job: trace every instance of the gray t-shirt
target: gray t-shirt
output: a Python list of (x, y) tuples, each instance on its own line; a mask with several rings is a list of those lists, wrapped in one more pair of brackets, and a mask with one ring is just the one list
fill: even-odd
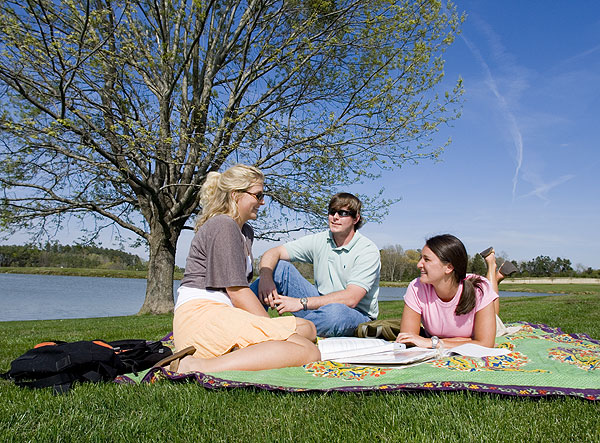
[(185, 272), (181, 284), (191, 288), (222, 290), (228, 287), (237, 286), (247, 286), (252, 277), (252, 273), (247, 274), (248, 255), (252, 263), (252, 256), (251, 249), (254, 236), (252, 228), (248, 224), (244, 224), (241, 231), (237, 223), (229, 215), (218, 215), (207, 220), (197, 231), (192, 241), (186, 263)]

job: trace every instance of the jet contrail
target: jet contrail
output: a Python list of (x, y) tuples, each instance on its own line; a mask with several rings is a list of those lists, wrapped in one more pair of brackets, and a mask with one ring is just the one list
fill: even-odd
[(485, 72), (486, 78), (486, 83), (489, 87), (499, 102), (500, 108), (508, 122), (510, 131), (516, 151), (516, 167), (512, 182), (513, 182), (512, 195), (514, 201), (518, 179), (523, 159), (523, 144), (521, 132), (517, 123), (516, 119), (510, 110), (506, 100), (499, 91), (495, 80), (488, 65), (478, 49), (471, 41), (461, 34), (461, 37), (471, 52), (479, 62)]

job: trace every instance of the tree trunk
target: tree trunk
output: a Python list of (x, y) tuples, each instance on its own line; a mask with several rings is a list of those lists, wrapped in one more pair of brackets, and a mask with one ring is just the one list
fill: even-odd
[(169, 239), (162, 234), (162, 230), (158, 230), (149, 238), (150, 254), (147, 278), (147, 284), (145, 300), (139, 314), (162, 314), (172, 312), (174, 307), (173, 284), (176, 244), (176, 238), (175, 243), (171, 243)]

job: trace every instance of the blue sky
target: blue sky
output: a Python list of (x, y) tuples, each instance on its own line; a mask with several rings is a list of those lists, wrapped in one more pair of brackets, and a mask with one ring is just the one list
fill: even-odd
[[(420, 248), (429, 236), (449, 232), (462, 239), (471, 255), (491, 245), (504, 257), (517, 260), (529, 260), (539, 255), (567, 258), (573, 263), (600, 269), (600, 196), (597, 178), (600, 172), (600, 1), (572, 1), (462, 0), (456, 2), (459, 10), (468, 14), (460, 35), (446, 54), (445, 81), (449, 89), (461, 75), (465, 89), (462, 117), (439, 131), (440, 141), (451, 137), (453, 141), (437, 162), (425, 162), (385, 174), (377, 182), (354, 187), (350, 192), (369, 193), (383, 187), (387, 198), (401, 198), (380, 223), (368, 222), (361, 231), (381, 248), (397, 243), (406, 249)], [(183, 267), (193, 233), (186, 232), (180, 238), (176, 263)], [(276, 244), (258, 241), (254, 246), (255, 257)], [(66, 231), (57, 239), (64, 243), (76, 240), (78, 233)], [(23, 243), (27, 238), (15, 237), (7, 243)], [(136, 253), (147, 259), (144, 249), (136, 249)], [(104, 247), (111, 247), (110, 242), (102, 241)]]
[[(462, 117), (440, 131), (441, 140), (451, 136), (453, 141), (437, 162), (425, 162), (386, 174), (377, 182), (357, 187), (352, 191), (363, 192), (383, 186), (387, 197), (401, 197), (380, 224), (367, 223), (361, 231), (381, 248), (395, 243), (407, 249), (421, 248), (428, 236), (449, 232), (462, 239), (471, 255), (490, 246), (509, 259), (529, 260), (539, 255), (568, 258), (574, 263), (600, 269), (600, 187), (597, 182), (600, 171), (600, 1), (496, 1), (457, 1), (458, 9), (468, 14), (460, 35), (446, 54), (445, 81), (452, 85), (461, 75), (465, 89)], [(274, 244), (257, 242), (255, 249), (256, 256)]]

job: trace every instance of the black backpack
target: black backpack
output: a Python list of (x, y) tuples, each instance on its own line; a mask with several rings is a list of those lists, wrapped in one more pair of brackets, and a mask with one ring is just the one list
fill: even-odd
[(172, 354), (171, 350), (160, 342), (147, 342), (143, 340), (124, 340), (109, 342), (96, 340), (92, 341), (63, 342), (57, 341), (40, 343), (21, 356), (11, 362), (11, 369), (1, 377), (14, 381), (19, 386), (33, 388), (53, 387), (55, 393), (63, 393), (68, 391), (75, 382), (90, 382), (111, 381), (118, 375), (148, 369), (163, 358)]

